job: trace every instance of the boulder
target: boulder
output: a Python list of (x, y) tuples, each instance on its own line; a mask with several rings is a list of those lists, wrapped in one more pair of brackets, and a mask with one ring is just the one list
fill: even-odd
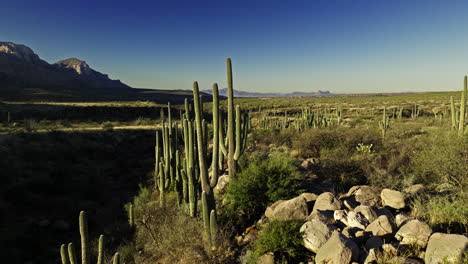
[(354, 212), (359, 213), (360, 213), (367, 219), (369, 223), (372, 223), (378, 216), (376, 211), (373, 207), (364, 205), (358, 205), (354, 210)]
[(304, 246), (311, 251), (315, 253), (319, 250), (322, 245), (326, 243), (326, 242), (337, 228), (334, 226), (321, 221), (316, 219), (311, 219), (313, 220), (308, 221), (301, 226), (300, 231), (303, 234)]
[(404, 224), (409, 220), (410, 220), (410, 216), (408, 214), (404, 213), (399, 213), (401, 214), (397, 214), (395, 218), (395, 222), (397, 227), (399, 228), (400, 227)]
[(364, 230), (369, 223), (365, 217), (360, 213), (357, 213), (351, 210), (348, 214), (345, 210), (335, 210), (334, 213), (334, 219), (342, 223), (346, 226), (351, 227), (356, 227)]
[(285, 201), (281, 200), (274, 203), (274, 204), (267, 208), (265, 215), (267, 217), (271, 220), (302, 220), (306, 219), (309, 213), (307, 203), (305, 198), (301, 196)]
[(398, 252), (397, 246), (396, 248), (393, 244), (384, 244), (383, 243), (382, 248), (385, 253), (386, 254), (392, 256), (396, 256)]
[(402, 209), (406, 207), (406, 203), (405, 200), (406, 198), (404, 193), (398, 191), (387, 189), (383, 189), (381, 193), (382, 204), (385, 206), (388, 206), (395, 209)]
[(394, 223), (392, 219), (385, 215), (381, 215), (383, 216), (380, 216), (374, 221), (369, 225), (366, 227), (365, 231), (373, 232), (371, 233), (375, 236), (383, 236), (390, 235), (394, 233), (396, 228)]
[(425, 248), (427, 244), (432, 231), (431, 227), (425, 223), (418, 220), (410, 220), (401, 227), (396, 234), (395, 237), (397, 240), (402, 241), (399, 243), (403, 245), (416, 244), (424, 248)]
[(299, 196), (301, 196), (306, 199), (307, 204), (308, 203), (311, 203), (316, 201), (318, 197), (318, 195), (313, 193), (303, 193)]
[(345, 200), (351, 206), (354, 204), (359, 205), (376, 206), (378, 205), (380, 200), (378, 194), (374, 189), (369, 186), (365, 185), (358, 185), (360, 186), (355, 186), (351, 187), (347, 194), (343, 194), (345, 195), (340, 196), (340, 200)]
[(275, 264), (274, 253), (272, 252), (267, 252), (267, 253), (261, 256), (257, 259), (257, 264)]
[(230, 180), (229, 175), (223, 174), (225, 175), (220, 176), (218, 179), (217, 185), (215, 186), (214, 191), (219, 194), (221, 194), (225, 193), (225, 192)]
[(327, 213), (331, 213), (331, 215), (333, 215), (333, 211), (338, 210), (340, 210), (342, 207), (341, 201), (337, 199), (334, 194), (330, 192), (327, 192), (320, 194), (317, 198), (312, 212), (319, 210), (326, 211)]
[(334, 232), (330, 238), (318, 251), (316, 255), (315, 260), (316, 264), (348, 264), (354, 261), (358, 261), (359, 255), (359, 251), (358, 247), (355, 242), (343, 235), (338, 232)]
[[(468, 240), (467, 236), (452, 234), (435, 233), (430, 237), (425, 254), (425, 263), (428, 264), (449, 263), (459, 263), (456, 261), (462, 261), (463, 255), (467, 251), (468, 247)], [(443, 262), (444, 258), (447, 262)]]
[(313, 211), (306, 219), (308, 221), (313, 219), (317, 219), (329, 224), (336, 224), (336, 222), (334, 218), (333, 212), (329, 211), (319, 210), (315, 210), (317, 211)]

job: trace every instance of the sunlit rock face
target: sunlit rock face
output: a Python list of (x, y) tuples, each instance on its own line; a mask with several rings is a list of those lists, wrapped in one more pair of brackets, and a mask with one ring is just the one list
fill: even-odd
[(0, 54), (6, 54), (11, 55), (26, 62), (34, 64), (41, 63), (46, 63), (40, 59), (38, 55), (34, 53), (32, 49), (26, 46), (21, 44), (17, 44), (10, 42), (0, 42)]

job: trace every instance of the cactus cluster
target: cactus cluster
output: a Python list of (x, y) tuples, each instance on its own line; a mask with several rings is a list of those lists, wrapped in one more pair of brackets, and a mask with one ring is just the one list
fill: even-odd
[(303, 107), (300, 112), (290, 114), (285, 110), (283, 115), (281, 112), (277, 111), (270, 113), (263, 114), (259, 120), (259, 126), (263, 129), (274, 129), (278, 130), (287, 129), (294, 129), (300, 131), (311, 128), (323, 128), (340, 125), (343, 120), (343, 109), (339, 106), (335, 109), (326, 108), (324, 109), (312, 109), (308, 107)]
[(458, 136), (460, 137), (464, 135), (465, 131), (465, 116), (467, 111), (466, 108), (467, 98), (468, 94), (467, 81), (467, 76), (465, 76), (464, 79), (464, 88), (461, 94), (460, 107), (458, 112), (458, 110), (455, 105), (453, 97), (450, 97), (451, 111), (451, 116), (452, 124), (451, 128), (454, 130), (458, 130)]
[(232, 80), (232, 66), (231, 61), (228, 57), (227, 62), (228, 86), (228, 95), (226, 133), (223, 128), (222, 113), (219, 103), (219, 93), (217, 83), (213, 84), (212, 93), (213, 103), (211, 128), (213, 132), (211, 141), (213, 146), (209, 148), (209, 126), (203, 115), (203, 106), (202, 97), (199, 90), (198, 82), (193, 82), (193, 105), (186, 99), (184, 104), (185, 112), (180, 114), (182, 124), (172, 123), (170, 104), (168, 107), (168, 116), (167, 125), (162, 118), (162, 130), (156, 132), (155, 161), (155, 182), (160, 193), (160, 205), (165, 206), (165, 193), (170, 190), (176, 190), (179, 205), (188, 209), (190, 215), (196, 218), (198, 209), (198, 202), (201, 198), (202, 208), (202, 215), (208, 240), (213, 243), (216, 233), (216, 212), (213, 188), (217, 185), (219, 174), (223, 167), (225, 158), (227, 158), (227, 165), (230, 178), (235, 176), (235, 167), (238, 160), (246, 148), (249, 125), (249, 118), (247, 114), (243, 114), (239, 106), (234, 107)]
[[(91, 263), (90, 258), (88, 231), (88, 227), (87, 216), (85, 211), (81, 211), (79, 217), (79, 226), (81, 246), (81, 264), (87, 264)], [(73, 243), (69, 243), (68, 246), (64, 244), (61, 245), (60, 250), (61, 260), (62, 264), (78, 264), (78, 258)], [(97, 264), (104, 264), (104, 235), (101, 234), (98, 243), (98, 247)]]

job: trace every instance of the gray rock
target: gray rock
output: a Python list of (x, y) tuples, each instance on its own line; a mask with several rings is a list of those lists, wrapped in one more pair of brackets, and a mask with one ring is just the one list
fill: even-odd
[(457, 261), (461, 261), (464, 253), (468, 250), (468, 240), (467, 236), (452, 234), (435, 233), (430, 237), (425, 254), (425, 264), (435, 264), (442, 263), (444, 259), (448, 262), (443, 263), (457, 263)]
[(216, 186), (215, 187), (214, 191), (219, 194), (221, 194), (225, 193), (227, 187), (230, 181), (229, 175), (225, 174), (218, 178), (218, 182)]
[(410, 220), (401, 227), (396, 234), (395, 237), (397, 240), (401, 241), (400, 244), (405, 245), (416, 244), (424, 248), (426, 247), (427, 243), (432, 232), (431, 227), (425, 223), (418, 220)]
[(313, 212), (317, 210), (327, 211), (331, 211), (340, 210), (342, 207), (341, 201), (336, 198), (331, 192), (327, 192), (320, 194), (315, 202), (315, 204), (313, 208)]
[(334, 219), (333, 211), (315, 210), (317, 211), (313, 211), (306, 219), (308, 221), (314, 219), (316, 219), (324, 222), (330, 224), (336, 224), (336, 222)]
[(311, 193), (303, 193), (299, 196), (301, 196), (306, 199), (307, 204), (308, 203), (315, 202), (317, 200), (318, 196), (317, 194)]
[(261, 256), (257, 259), (257, 264), (275, 264), (274, 255), (274, 253), (273, 252), (269, 252)]
[(346, 200), (349, 204), (351, 206), (357, 202), (356, 206), (358, 205), (377, 206), (379, 203), (380, 199), (378, 194), (374, 189), (369, 186), (365, 185), (358, 185), (360, 186), (355, 186), (351, 187), (347, 194), (340, 196), (340, 200)]
[(340, 221), (342, 223), (346, 226), (351, 227), (356, 227), (364, 230), (369, 223), (365, 217), (360, 213), (357, 213), (351, 210), (348, 214), (345, 210), (335, 210), (334, 213), (334, 218), (336, 221)]
[(397, 214), (395, 218), (395, 222), (397, 227), (401, 227), (404, 224), (409, 220), (410, 220), (410, 216), (405, 213), (399, 213), (401, 214)]
[(267, 208), (265, 215), (267, 217), (271, 220), (305, 220), (309, 214), (307, 203), (305, 197), (299, 196), (292, 199), (285, 201), (278, 201), (274, 203), (274, 204)]
[(392, 219), (385, 215), (381, 215), (383, 216), (380, 216), (365, 229), (365, 231), (367, 231), (371, 232), (375, 236), (381, 236), (390, 235), (394, 233), (396, 228), (394, 223)]
[(330, 238), (318, 251), (315, 258), (316, 264), (348, 264), (354, 261), (358, 261), (359, 255), (359, 251), (358, 247), (355, 242), (343, 235), (335, 231)]
[(300, 231), (303, 234), (304, 246), (311, 251), (315, 253), (319, 250), (322, 245), (326, 243), (326, 242), (337, 228), (334, 226), (321, 221), (316, 219), (311, 219), (313, 220), (308, 221), (301, 226)]
[(387, 189), (383, 189), (381, 193), (381, 196), (382, 202), (384, 206), (388, 206), (395, 209), (402, 209), (406, 207), (406, 203), (405, 200), (406, 198), (404, 193), (398, 191)]
[(372, 209), (374, 208), (370, 206), (360, 205), (361, 206), (357, 206), (354, 210), (354, 212), (359, 213), (360, 213), (367, 219), (369, 223), (371, 223), (376, 220), (378, 216), (376, 210)]

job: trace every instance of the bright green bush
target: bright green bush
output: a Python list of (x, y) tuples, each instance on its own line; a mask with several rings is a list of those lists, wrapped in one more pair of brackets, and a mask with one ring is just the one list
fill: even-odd
[(300, 184), (298, 180), (299, 176), (293, 160), (289, 155), (278, 153), (274, 153), (267, 157), (254, 157), (247, 167), (234, 178), (227, 189), (227, 193), (228, 203), (227, 210), (230, 215), (242, 215), (248, 221), (256, 218), (263, 213), (267, 206), (278, 200), (290, 199), (301, 193)]
[(249, 263), (256, 263), (256, 260), (262, 255), (268, 252), (273, 252), (278, 260), (288, 263), (294, 263), (299, 262), (297, 258), (304, 258), (307, 254), (307, 250), (304, 248), (302, 235), (299, 231), (301, 224), (299, 221), (271, 221), (265, 228), (261, 230), (258, 239), (253, 242), (253, 252), (249, 261)]

